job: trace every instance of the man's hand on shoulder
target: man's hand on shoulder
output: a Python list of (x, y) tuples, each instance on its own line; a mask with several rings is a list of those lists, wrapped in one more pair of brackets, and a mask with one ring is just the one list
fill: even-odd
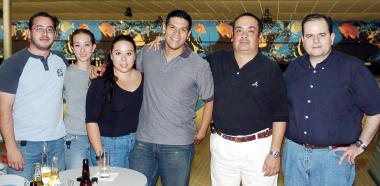
[(98, 78), (96, 77), (101, 77), (104, 73), (106, 69), (106, 65), (104, 64), (100, 66), (96, 66), (91, 69), (90, 77), (88, 77), (92, 80)]
[(147, 44), (146, 44), (149, 48), (155, 50), (153, 51), (157, 51), (159, 49), (160, 45), (160, 42), (165, 38), (160, 37), (162, 36), (157, 36), (156, 39), (151, 42)]

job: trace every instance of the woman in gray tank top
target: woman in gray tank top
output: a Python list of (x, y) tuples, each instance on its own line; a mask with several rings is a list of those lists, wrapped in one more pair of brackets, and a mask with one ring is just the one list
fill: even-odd
[(89, 159), (90, 149), (90, 145), (87, 134), (85, 120), (85, 107), (87, 91), (90, 85), (89, 76), (92, 68), (91, 59), (93, 53), (96, 47), (94, 35), (89, 30), (83, 29), (77, 29), (71, 34), (70, 41), (70, 45), (72, 48), (76, 58), (76, 62), (68, 67), (65, 78), (63, 95), (66, 102), (67, 110), (64, 120), (66, 128), (67, 135), (65, 138), (65, 159), (66, 169), (70, 169), (82, 167), (82, 159)]

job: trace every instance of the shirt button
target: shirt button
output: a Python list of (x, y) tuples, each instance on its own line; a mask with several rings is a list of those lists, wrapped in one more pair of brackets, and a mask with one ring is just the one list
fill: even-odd
[(324, 68), (325, 67), (320, 68), (323, 70)]
[(310, 84), (310, 88), (313, 88), (315, 86), (311, 85)]
[(305, 116), (305, 119), (308, 119), (309, 117), (310, 116)]
[(311, 103), (311, 100), (307, 100), (307, 103)]
[(235, 73), (238, 75), (239, 75), (239, 72)]
[(316, 70), (313, 70), (314, 75), (316, 72)]
[(307, 131), (304, 131), (304, 134), (307, 135)]

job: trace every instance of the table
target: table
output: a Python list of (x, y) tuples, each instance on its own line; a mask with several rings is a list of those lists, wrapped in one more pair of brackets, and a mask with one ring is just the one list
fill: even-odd
[[(110, 167), (111, 172), (117, 172), (118, 174), (116, 178), (112, 181), (105, 181), (99, 180), (97, 185), (100, 186), (146, 186), (147, 184), (147, 180), (146, 176), (141, 173), (134, 170), (124, 168), (116, 167)], [(74, 180), (75, 182), (74, 186), (79, 186), (79, 182), (75, 180), (82, 175), (82, 168), (77, 168), (79, 169), (73, 169), (62, 171), (59, 174), (61, 179), (65, 179)], [(95, 166), (97, 167), (90, 167), (90, 176), (92, 177), (98, 173), (100, 169), (99, 166)]]
[(22, 177), (17, 175), (7, 174), (5, 175), (0, 175), (0, 185), (3, 186), (20, 186), (29, 185), (29, 183), (26, 179)]

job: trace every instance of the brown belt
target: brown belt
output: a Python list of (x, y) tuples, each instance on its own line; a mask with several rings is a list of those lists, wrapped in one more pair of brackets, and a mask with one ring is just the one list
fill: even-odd
[(348, 145), (331, 146), (319, 146), (311, 144), (306, 144), (308, 143), (303, 144), (299, 143), (296, 142), (296, 143), (305, 147), (305, 148), (312, 149), (327, 149), (331, 150), (335, 149), (339, 147), (347, 147)]
[(213, 134), (215, 133), (222, 137), (223, 138), (231, 141), (238, 142), (246, 142), (258, 139), (265, 138), (271, 135), (272, 135), (272, 129), (268, 129), (264, 131), (257, 133), (249, 135), (243, 136), (233, 136), (224, 134), (216, 129), (212, 127), (211, 130), (211, 131)]

